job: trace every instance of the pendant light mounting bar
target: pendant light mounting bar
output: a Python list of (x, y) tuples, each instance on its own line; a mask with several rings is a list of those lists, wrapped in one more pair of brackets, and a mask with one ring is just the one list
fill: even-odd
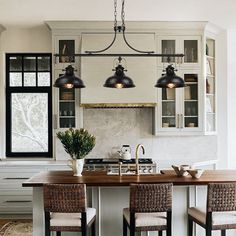
[(102, 53), (98, 54), (90, 53), (79, 53), (77, 54), (66, 55), (64, 54), (54, 54), (55, 57), (60, 57), (64, 56), (73, 57), (120, 57), (118, 56), (125, 57), (163, 57), (161, 58), (170, 57), (183, 57), (186, 55), (182, 54), (164, 54), (150, 53), (152, 54), (144, 53), (139, 53), (141, 54), (135, 53)]

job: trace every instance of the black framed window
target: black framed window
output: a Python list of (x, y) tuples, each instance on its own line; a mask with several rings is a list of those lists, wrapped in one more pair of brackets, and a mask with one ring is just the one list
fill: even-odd
[(47, 53), (8, 53), (6, 56), (6, 157), (52, 157), (52, 55)]

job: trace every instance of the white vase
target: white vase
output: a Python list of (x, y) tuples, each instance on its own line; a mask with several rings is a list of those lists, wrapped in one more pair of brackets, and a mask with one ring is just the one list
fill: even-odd
[(69, 160), (69, 165), (72, 169), (74, 174), (72, 175), (75, 176), (82, 176), (82, 174), (81, 174), (83, 170), (84, 163), (84, 159), (72, 159), (74, 160)]

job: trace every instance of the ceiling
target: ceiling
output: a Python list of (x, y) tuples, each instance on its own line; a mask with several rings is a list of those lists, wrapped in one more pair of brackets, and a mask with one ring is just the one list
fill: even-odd
[[(50, 20), (113, 20), (113, 0), (31, 0), (0, 0), (0, 24), (5, 26), (18, 25), (22, 27), (26, 27), (40, 25), (45, 21)], [(173, 0), (169, 1), (159, 0), (126, 0), (125, 5), (126, 20), (134, 21), (138, 20), (149, 21), (209, 21), (226, 29), (236, 29), (236, 16), (235, 12), (236, 6), (236, 0)], [(121, 0), (118, 0), (118, 11), (120, 12), (120, 5)], [(121, 17), (118, 13), (118, 19)]]

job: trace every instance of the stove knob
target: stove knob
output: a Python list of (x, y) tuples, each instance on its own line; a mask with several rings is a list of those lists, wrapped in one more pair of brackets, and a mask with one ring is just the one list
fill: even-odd
[(149, 173), (153, 173), (153, 169), (151, 167), (148, 171)]
[(143, 171), (143, 173), (148, 173), (148, 169), (146, 168), (144, 168)]

